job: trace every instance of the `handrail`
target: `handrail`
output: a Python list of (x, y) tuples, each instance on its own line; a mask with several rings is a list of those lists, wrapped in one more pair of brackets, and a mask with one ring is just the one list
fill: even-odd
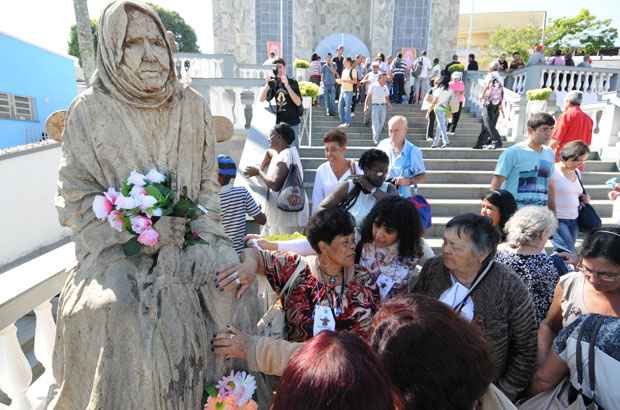
[(60, 291), (70, 271), (77, 263), (75, 257), (75, 248), (73, 243), (68, 243), (6, 272), (0, 275), (0, 331), (15, 322), (28, 313), (35, 307), (57, 295)]

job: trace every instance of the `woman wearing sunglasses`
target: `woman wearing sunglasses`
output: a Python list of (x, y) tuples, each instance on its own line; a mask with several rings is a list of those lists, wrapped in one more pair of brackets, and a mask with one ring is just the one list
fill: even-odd
[(582, 315), (593, 314), (615, 317), (620, 316), (620, 225), (610, 225), (593, 230), (585, 239), (579, 253), (580, 259), (578, 271), (563, 275), (555, 289), (553, 301), (545, 318), (541, 324), (538, 333), (539, 350), (538, 355), (539, 365), (543, 364), (550, 351), (554, 339), (562, 329), (570, 324)]

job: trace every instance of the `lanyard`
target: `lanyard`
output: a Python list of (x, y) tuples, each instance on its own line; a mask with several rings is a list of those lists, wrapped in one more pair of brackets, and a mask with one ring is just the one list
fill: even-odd
[[(345, 278), (344, 279), (345, 274), (343, 269), (341, 283), (341, 289), (339, 293), (334, 290), (336, 294), (336, 305), (335, 310), (332, 301), (330, 297), (328, 297), (329, 306), (333, 313), (335, 318), (342, 313), (342, 302), (344, 293), (346, 289)], [(329, 291), (330, 287), (323, 285), (319, 279), (316, 284), (315, 288), (316, 292), (316, 296), (314, 299), (314, 305), (319, 304), (324, 299), (321, 296), (321, 291), (324, 290), (325, 291), (323, 296), (328, 296)], [(322, 277), (322, 271), (321, 274)]]

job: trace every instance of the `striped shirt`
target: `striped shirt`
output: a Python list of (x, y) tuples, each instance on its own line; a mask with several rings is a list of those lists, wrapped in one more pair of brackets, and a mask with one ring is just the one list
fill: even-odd
[(241, 186), (235, 187), (229, 184), (222, 188), (219, 194), (220, 200), (221, 216), (222, 222), (225, 232), (232, 242), (234, 249), (238, 252), (244, 248), (244, 239), (247, 233), (247, 229), (245, 217), (246, 213), (252, 217), (258, 216), (261, 212), (261, 208), (252, 197), (246, 188)]

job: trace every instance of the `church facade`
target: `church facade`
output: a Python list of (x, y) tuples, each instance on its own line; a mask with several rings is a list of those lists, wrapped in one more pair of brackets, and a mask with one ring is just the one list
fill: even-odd
[(443, 64), (449, 62), (456, 49), (459, 17), (459, 0), (362, 0), (348, 1), (326, 0), (212, 0), (214, 53), (233, 53), (238, 61), (249, 64), (261, 64), (268, 58), (268, 50), (282, 48), (281, 53), (290, 65), (294, 58), (308, 59), (315, 50), (323, 57), (326, 51), (334, 52), (339, 43), (345, 45), (345, 55), (361, 54), (374, 56), (379, 52), (395, 55), (404, 48), (415, 48), (418, 53), (426, 49), (430, 58), (438, 57)]

